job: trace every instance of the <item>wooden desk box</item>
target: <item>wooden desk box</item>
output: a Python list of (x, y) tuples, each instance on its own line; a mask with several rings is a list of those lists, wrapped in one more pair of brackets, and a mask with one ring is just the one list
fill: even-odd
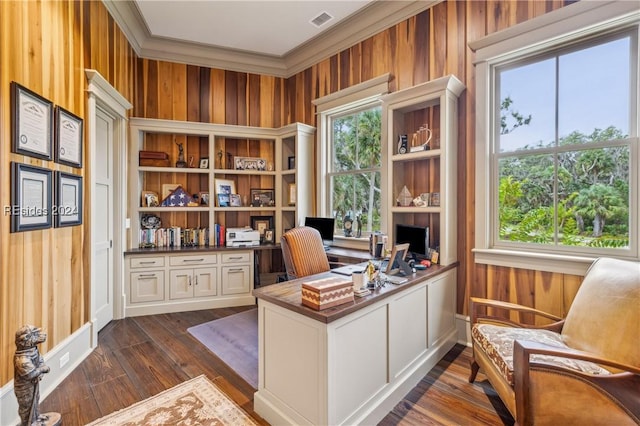
[(351, 281), (338, 277), (331, 277), (305, 282), (302, 283), (302, 304), (313, 309), (320, 310), (350, 302), (354, 300), (353, 286)]

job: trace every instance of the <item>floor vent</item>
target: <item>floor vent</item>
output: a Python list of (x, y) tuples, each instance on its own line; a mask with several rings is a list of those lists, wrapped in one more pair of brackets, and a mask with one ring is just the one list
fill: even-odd
[(317, 16), (310, 21), (314, 26), (319, 27), (323, 26), (325, 24), (329, 21), (333, 19), (333, 16), (326, 12), (323, 12)]

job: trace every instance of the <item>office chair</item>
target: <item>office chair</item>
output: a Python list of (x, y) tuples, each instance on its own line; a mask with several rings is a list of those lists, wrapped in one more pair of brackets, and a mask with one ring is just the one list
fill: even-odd
[(288, 279), (294, 279), (329, 271), (330, 267), (320, 234), (316, 229), (309, 227), (296, 227), (284, 233), (281, 238), (281, 247), (285, 266)]

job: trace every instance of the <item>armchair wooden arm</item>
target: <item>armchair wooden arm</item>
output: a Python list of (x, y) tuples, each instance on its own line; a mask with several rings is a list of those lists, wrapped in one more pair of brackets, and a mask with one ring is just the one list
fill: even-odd
[[(546, 424), (640, 424), (640, 381), (640, 368), (577, 350), (555, 347), (536, 342), (516, 340), (514, 344), (513, 360), (514, 364), (514, 385), (517, 420), (519, 426)], [(555, 365), (532, 361), (530, 356), (535, 354), (562, 357), (593, 362), (615, 372), (610, 375), (594, 375)]]
[[(471, 317), (471, 324), (475, 324), (479, 322), (490, 322), (496, 324), (522, 328), (528, 328), (545, 329), (557, 332), (561, 331), (564, 321), (564, 319), (555, 315), (533, 308), (522, 305), (483, 298), (471, 297), (470, 302), (469, 309)], [(485, 313), (480, 312), (480, 308), (497, 308), (515, 312), (532, 314), (555, 321), (554, 323), (541, 326), (520, 323), (506, 318), (498, 317)]]

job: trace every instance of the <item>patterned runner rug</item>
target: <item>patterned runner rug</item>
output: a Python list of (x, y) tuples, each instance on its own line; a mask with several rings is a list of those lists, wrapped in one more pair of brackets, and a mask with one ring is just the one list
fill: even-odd
[(124, 409), (110, 414), (93, 422), (88, 426), (127, 425), (249, 425), (258, 425), (255, 421), (244, 412), (235, 402), (230, 399), (203, 375), (201, 375)]
[(258, 310), (255, 308), (188, 328), (187, 331), (203, 344), (251, 385), (257, 389), (258, 385)]

